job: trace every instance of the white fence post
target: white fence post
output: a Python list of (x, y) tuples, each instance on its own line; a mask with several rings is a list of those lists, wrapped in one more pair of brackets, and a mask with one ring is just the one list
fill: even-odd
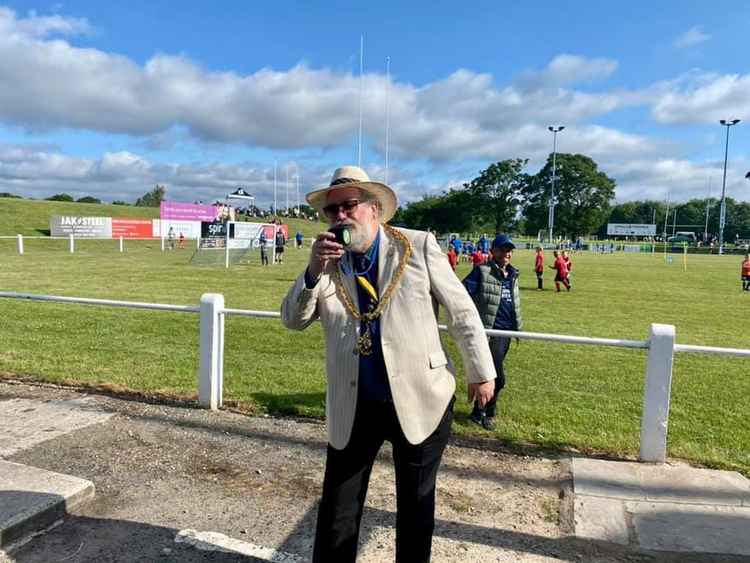
[(648, 462), (665, 462), (666, 455), (673, 361), (675, 338), (675, 329), (674, 325), (651, 324), (641, 427), (640, 446), (640, 460)]
[(19, 255), (23, 255), (24, 254), (23, 235), (19, 234), (17, 236), (18, 251)]
[(70, 253), (74, 253), (75, 249), (74, 235), (70, 233), (69, 238), (69, 251)]
[(201, 296), (200, 305), (200, 356), (199, 389), (199, 402), (201, 406), (214, 410), (222, 406), (224, 331), (224, 298), (222, 294), (207, 293)]
[(124, 252), (123, 236), (120, 236), (119, 239), (119, 252)]
[(163, 235), (161, 237), (161, 251), (164, 252), (165, 250), (165, 239)]

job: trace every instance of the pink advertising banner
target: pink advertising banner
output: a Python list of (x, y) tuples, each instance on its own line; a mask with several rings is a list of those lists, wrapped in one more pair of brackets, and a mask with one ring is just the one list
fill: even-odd
[(212, 205), (195, 204), (167, 201), (162, 201), (160, 205), (160, 219), (165, 220), (196, 221), (202, 221), (211, 222), (215, 220), (218, 213), (218, 209)]

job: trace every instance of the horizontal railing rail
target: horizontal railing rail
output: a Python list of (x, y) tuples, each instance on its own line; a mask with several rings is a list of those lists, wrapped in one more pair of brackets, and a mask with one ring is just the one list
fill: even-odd
[[(675, 353), (691, 353), (714, 354), (750, 358), (750, 349), (743, 349), (679, 344), (675, 343), (675, 327), (671, 325), (651, 324), (649, 340), (629, 340), (543, 333), (486, 329), (487, 336), (503, 337), (578, 345), (589, 345), (615, 347), (648, 351), (648, 356), (641, 425), (640, 459), (644, 461), (665, 462), (673, 359)], [(224, 317), (231, 315), (244, 317), (280, 319), (280, 312), (249, 310), (225, 307), (223, 294), (204, 294), (201, 298), (200, 306), (195, 306), (90, 298), (73, 297), (16, 292), (0, 291), (0, 298), (5, 298), (31, 301), (140, 309), (200, 314), (200, 366), (198, 372), (198, 393), (200, 405), (216, 410), (222, 406), (223, 386)], [(447, 325), (438, 325), (443, 332), (448, 330)]]

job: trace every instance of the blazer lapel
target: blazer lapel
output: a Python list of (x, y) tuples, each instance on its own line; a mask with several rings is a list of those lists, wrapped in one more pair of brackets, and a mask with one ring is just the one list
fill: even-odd
[(381, 297), (389, 284), (395, 272), (395, 267), (398, 261), (396, 256), (397, 244), (389, 236), (380, 225), (380, 237), (378, 265), (378, 292)]

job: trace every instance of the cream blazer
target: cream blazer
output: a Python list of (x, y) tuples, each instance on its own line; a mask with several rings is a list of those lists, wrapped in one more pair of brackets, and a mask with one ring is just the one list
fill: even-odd
[[(468, 381), (474, 383), (494, 379), (495, 372), (484, 328), (473, 302), (453, 271), (433, 235), (419, 231), (399, 229), (412, 243), (412, 251), (399, 286), (394, 292), (380, 319), (382, 350), (396, 413), (405, 437), (412, 445), (422, 442), (436, 429), (455, 391), (455, 370), (442, 347), (438, 327), (439, 304), (445, 308), (449, 332), (459, 346)], [(294, 330), (302, 330), (319, 318), (325, 332), (327, 379), (326, 411), (329, 443), (336, 449), (343, 449), (349, 441), (356, 410), (359, 361), (354, 351), (359, 331), (359, 323), (347, 310), (336, 290), (331, 273), (339, 264), (329, 263), (314, 288), (306, 289), (303, 271), (282, 302), (281, 313), (283, 325)], [(378, 270), (378, 290), (384, 292), (398, 268), (403, 252), (402, 244), (380, 227)], [(356, 307), (358, 302), (355, 282), (350, 276), (341, 276)]]

